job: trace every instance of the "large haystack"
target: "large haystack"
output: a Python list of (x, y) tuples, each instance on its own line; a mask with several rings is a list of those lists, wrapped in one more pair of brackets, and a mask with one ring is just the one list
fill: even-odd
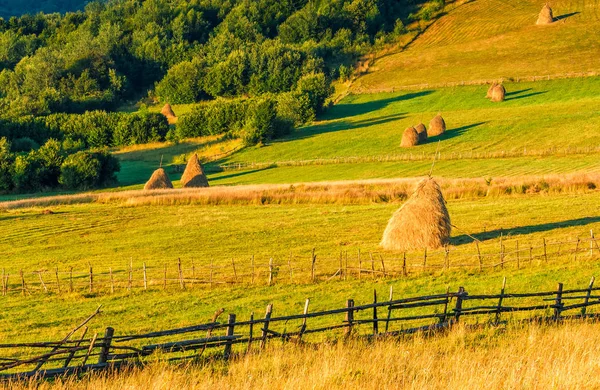
[(161, 110), (161, 114), (162, 114), (169, 119), (173, 118), (177, 117), (176, 116), (170, 104), (168, 103), (166, 103)]
[(423, 123), (419, 123), (418, 125), (414, 127), (418, 134), (419, 138), (419, 143), (421, 143), (427, 141), (427, 131), (425, 126)]
[(380, 245), (384, 248), (390, 250), (404, 251), (428, 248), (435, 249), (443, 246), (448, 243), (451, 231), (451, 222), (440, 187), (433, 179), (429, 177), (418, 183), (415, 191), (402, 207), (394, 213), (386, 228)]
[(486, 94), (486, 98), (488, 98), (488, 99), (492, 97), (492, 93), (493, 89), (499, 84), (497, 82), (493, 82), (489, 88), (488, 89)]
[(427, 132), (428, 137), (437, 136), (443, 134), (446, 130), (446, 125), (444, 120), (440, 114), (439, 114), (431, 120)]
[(159, 168), (153, 172), (152, 176), (144, 186), (144, 190), (165, 189), (172, 189), (173, 187), (172, 183), (166, 173), (164, 168)]
[(182, 187), (186, 188), (209, 187), (209, 183), (205, 174), (203, 168), (198, 159), (197, 154), (194, 154), (190, 159), (187, 164), (184, 172), (181, 178)]
[(504, 101), (506, 92), (505, 87), (501, 84), (497, 84), (493, 89), (491, 95), (491, 101), (494, 102), (499, 102)]
[(542, 9), (539, 15), (537, 20), (536, 25), (547, 25), (553, 23), (554, 21), (553, 13), (551, 7), (550, 7), (547, 2)]
[(419, 136), (417, 132), (414, 127), (409, 127), (404, 131), (401, 142), (401, 147), (411, 147), (417, 145), (419, 142)]

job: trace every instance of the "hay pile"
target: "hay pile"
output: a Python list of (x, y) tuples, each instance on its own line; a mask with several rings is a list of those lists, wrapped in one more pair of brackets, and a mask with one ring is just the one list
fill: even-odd
[(419, 136), (417, 132), (414, 127), (409, 127), (407, 128), (406, 128), (403, 134), (401, 142), (401, 147), (411, 147), (417, 145), (419, 142)]
[(429, 129), (427, 131), (427, 135), (428, 137), (437, 136), (443, 134), (446, 130), (446, 125), (444, 120), (440, 114), (437, 115), (437, 116), (432, 119), (429, 125)]
[(190, 159), (187, 164), (184, 172), (181, 178), (181, 183), (183, 188), (209, 187), (208, 181), (202, 166), (199, 161), (196, 153)]
[(501, 84), (497, 84), (492, 91), (491, 97), (491, 101), (494, 102), (500, 102), (505, 100), (506, 91), (505, 87)]
[(492, 97), (492, 93), (493, 89), (499, 84), (497, 82), (493, 82), (491, 86), (489, 88), (486, 95), (486, 99), (487, 97), (488, 99)]
[(428, 137), (427, 136), (427, 131), (425, 126), (423, 123), (419, 123), (418, 125), (414, 127), (418, 134), (419, 138), (419, 143), (427, 141)]
[(172, 189), (173, 187), (172, 183), (166, 173), (163, 167), (155, 170), (150, 178), (144, 187), (144, 190), (165, 189)]
[(554, 21), (553, 13), (551, 7), (550, 7), (547, 2), (542, 9), (539, 15), (537, 20), (536, 25), (547, 25), (553, 23)]
[(451, 231), (451, 222), (440, 187), (432, 178), (428, 177), (418, 183), (415, 191), (402, 207), (394, 213), (386, 228), (380, 245), (384, 248), (390, 250), (404, 251), (428, 248), (435, 249), (443, 246), (448, 243)]
[(176, 116), (170, 104), (168, 103), (166, 104), (165, 104), (161, 110), (161, 114), (162, 114), (169, 119), (173, 118), (177, 117)]

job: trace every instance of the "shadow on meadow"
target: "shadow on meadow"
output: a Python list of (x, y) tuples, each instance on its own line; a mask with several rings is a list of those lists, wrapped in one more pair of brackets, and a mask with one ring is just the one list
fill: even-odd
[(473, 237), (480, 241), (498, 239), (500, 235), (505, 236), (522, 235), (534, 233), (547, 232), (557, 229), (581, 226), (585, 226), (594, 223), (600, 222), (600, 216), (593, 217), (585, 217), (563, 221), (516, 227), (507, 229), (497, 229), (485, 232), (475, 233), (470, 236), (465, 234), (453, 237), (449, 240), (452, 245), (459, 245), (473, 243), (474, 241)]

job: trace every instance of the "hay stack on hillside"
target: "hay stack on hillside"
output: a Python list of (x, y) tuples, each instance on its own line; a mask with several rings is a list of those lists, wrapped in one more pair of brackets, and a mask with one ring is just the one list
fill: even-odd
[(401, 142), (401, 147), (411, 147), (417, 145), (419, 142), (419, 136), (417, 132), (414, 127), (409, 127), (407, 128), (406, 128), (403, 134)]
[(176, 116), (170, 104), (168, 103), (166, 103), (161, 110), (161, 114), (162, 114), (169, 119), (173, 118), (177, 117)]
[(486, 94), (486, 98), (488, 98), (488, 99), (492, 97), (492, 93), (493, 89), (499, 84), (497, 82), (493, 82), (489, 88), (488, 89)]
[(421, 143), (427, 141), (427, 131), (425, 126), (423, 123), (419, 123), (418, 125), (414, 127), (418, 134), (419, 138), (419, 143)]
[(183, 174), (181, 178), (181, 183), (183, 188), (188, 188), (209, 187), (209, 183), (202, 166), (199, 161), (197, 154), (194, 154), (190, 159), (187, 164)]
[(384, 248), (390, 250), (404, 251), (422, 249), (434, 249), (447, 245), (451, 232), (451, 222), (440, 187), (432, 178), (428, 177), (418, 183), (415, 191), (402, 207), (394, 213), (386, 228), (380, 245)]
[(444, 120), (440, 114), (437, 115), (437, 116), (432, 119), (429, 125), (429, 130), (428, 128), (427, 133), (428, 137), (437, 136), (443, 134), (446, 130), (446, 125)]
[(144, 190), (167, 189), (172, 189), (173, 187), (172, 183), (166, 173), (163, 167), (155, 170), (150, 178), (144, 187)]
[(551, 7), (550, 7), (547, 2), (542, 9), (539, 15), (537, 20), (536, 25), (547, 25), (553, 23), (554, 21), (553, 13)]
[(501, 84), (497, 84), (493, 89), (491, 95), (491, 101), (494, 102), (499, 102), (504, 101), (506, 92), (505, 87)]

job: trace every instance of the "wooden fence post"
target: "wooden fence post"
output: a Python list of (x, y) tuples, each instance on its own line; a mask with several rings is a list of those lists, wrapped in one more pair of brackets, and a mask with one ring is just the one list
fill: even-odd
[(21, 282), (21, 286), (22, 294), (24, 297), (26, 289), (26, 288), (24, 276), (23, 270), (21, 268), (20, 272)]
[(519, 247), (519, 243), (517, 239), (516, 241), (516, 250), (517, 264), (517, 268), (519, 271), (520, 267), (520, 262)]
[(595, 279), (592, 275), (592, 277), (589, 284), (585, 299), (584, 300), (584, 305), (582, 308), (581, 313), (582, 317), (586, 315), (587, 307), (589, 300), (595, 280)]
[(2, 270), (2, 295), (5, 296), (6, 294), (6, 281), (5, 277), (6, 273), (4, 267)]
[(502, 304), (504, 296), (506, 283), (506, 277), (504, 277), (500, 294), (500, 296), (497, 307), (495, 323), (496, 325), (499, 323), (501, 311), (502, 309)]
[(480, 250), (478, 241), (475, 241), (476, 246), (477, 250), (479, 265), (479, 271), (482, 272), (483, 268), (483, 262)]
[(406, 258), (406, 252), (404, 252), (403, 255), (403, 264), (402, 268), (403, 272), (403, 276), (406, 277), (407, 275)]
[(594, 250), (593, 246), (594, 240), (594, 235), (593, 230), (590, 230), (590, 257), (594, 256), (593, 255)]
[(454, 317), (455, 321), (455, 322), (459, 322), (459, 320), (462, 310), (462, 306), (463, 296), (465, 295), (465, 291), (464, 287), (459, 287), (459, 289), (457, 295), (456, 303), (454, 311), (455, 313)]
[(442, 324), (446, 322), (448, 306), (450, 301), (450, 297), (449, 292), (450, 287), (448, 286), (447, 285), (446, 294), (446, 299), (445, 301), (443, 314), (444, 315), (440, 316), (440, 323), (442, 323)]
[(546, 240), (547, 239), (543, 238), (543, 246), (545, 262), (547, 262), (548, 258), (547, 260), (547, 247)]
[(501, 232), (500, 239), (500, 262), (501, 268), (504, 268), (504, 248), (503, 239), (503, 235)]
[(449, 253), (450, 253), (447, 243), (444, 248), (445, 251), (444, 266), (447, 271), (449, 268)]
[(93, 291), (93, 270), (91, 265), (90, 264), (89, 271), (89, 292), (92, 293)]
[(133, 282), (133, 269), (132, 258), (130, 258), (129, 268), (128, 281), (128, 290), (131, 291)]
[(348, 299), (346, 304), (346, 308), (350, 310), (346, 311), (345, 322), (347, 323), (347, 327), (345, 332), (345, 336), (350, 336), (352, 332), (353, 323), (354, 317), (353, 313), (354, 301), (353, 299)]
[(273, 258), (270, 258), (269, 263), (269, 272), (268, 281), (268, 285), (271, 286), (273, 281)]
[(147, 271), (146, 264), (147, 263), (143, 262), (143, 278), (144, 290), (147, 290)]
[(114, 294), (114, 279), (112, 269), (112, 267), (109, 267), (110, 286), (111, 295), (112, 294)]
[(375, 269), (374, 260), (371, 252), (369, 252), (370, 259), (371, 263), (371, 275), (374, 280), (375, 277)]
[[(388, 310), (385, 328), (385, 333), (387, 334), (389, 328), (389, 324), (392, 310), (391, 305), (388, 305)], [(389, 300), (390, 304), (393, 299), (393, 287), (394, 286), (390, 285)]]
[(166, 290), (167, 286), (167, 265), (165, 262), (164, 266), (163, 279), (163, 289)]
[(181, 260), (182, 259), (178, 258), (178, 275), (180, 287), (183, 290), (185, 290), (185, 285), (183, 277), (183, 272), (182, 267)]
[(192, 287), (194, 286), (196, 280), (195, 265), (193, 257), (191, 260), (192, 278), (190, 282)]
[(529, 250), (529, 265), (531, 265), (533, 258), (532, 251), (533, 253), (533, 248), (531, 244), (530, 243)]
[[(378, 323), (377, 306), (374, 306), (373, 309), (373, 335), (376, 337), (379, 332), (378, 327)], [(377, 302), (377, 294), (376, 290), (374, 290), (374, 294), (373, 303), (376, 304)]]
[(303, 312), (303, 321), (298, 336), (298, 342), (300, 342), (303, 335), (306, 330), (307, 324), (307, 317), (309, 306), (310, 300), (308, 297), (305, 302), (305, 304)]
[(238, 281), (238, 280), (235, 264), (234, 258), (231, 259), (231, 260), (235, 283), (239, 282)]
[(254, 317), (254, 312), (251, 312), (249, 322), (249, 335), (248, 342), (246, 350), (246, 354), (247, 353), (250, 351), (251, 345), (253, 341), (253, 337)]
[[(236, 314), (230, 313), (228, 319), (228, 325), (226, 333), (227, 334), (225, 335), (230, 337), (234, 335), (234, 330), (236, 318)], [(232, 343), (233, 339), (231, 339), (226, 342), (224, 350), (224, 360), (229, 360), (231, 353)]]
[(339, 264), (338, 279), (340, 279), (340, 281), (343, 277), (343, 254), (341, 250), (340, 251), (339, 260)]
[(73, 291), (73, 268), (71, 265), (69, 273), (69, 292), (72, 293)]
[(358, 261), (359, 265), (358, 270), (358, 278), (360, 281), (362, 274), (362, 262), (361, 258), (360, 249), (358, 249)]
[(561, 313), (563, 304), (562, 303), (562, 299), (563, 283), (558, 283), (558, 287), (557, 289), (555, 305), (554, 312), (554, 319), (557, 320), (560, 318)]
[(423, 266), (423, 272), (427, 271), (426, 270), (427, 254), (427, 248), (424, 249)]
[(381, 254), (380, 253), (381, 267), (382, 265), (383, 278), (386, 278), (386, 270), (384, 260)]
[(315, 248), (312, 249), (311, 262), (311, 280), (313, 284), (315, 281), (315, 267), (316, 261)]
[(577, 258), (578, 250), (580, 242), (580, 238), (578, 237), (577, 236), (576, 246), (574, 254), (574, 259), (576, 262)]
[(272, 313), (273, 308), (273, 304), (268, 304), (266, 310), (264, 322), (263, 324), (261, 345), (260, 346), (263, 350), (265, 346), (267, 341), (269, 324)]
[(213, 287), (213, 261), (212, 257), (210, 263), (209, 268), (210, 266), (209, 270), (210, 274), (209, 275), (209, 285), (211, 290)]
[(348, 253), (346, 249), (345, 254), (345, 267), (344, 276), (344, 280), (347, 280), (348, 272)]
[(288, 260), (288, 266), (289, 272), (290, 284), (294, 283), (293, 282), (293, 271), (291, 263), (292, 257), (293, 259), (292, 253), (290, 250), (290, 258)]
[(107, 327), (105, 331), (103, 342), (100, 354), (98, 359), (98, 363), (100, 364), (105, 363), (107, 362), (114, 333), (114, 329), (111, 327)]
[(58, 267), (55, 267), (55, 274), (57, 286), (57, 293), (59, 294), (61, 293), (61, 289), (59, 276)]
[(38, 271), (38, 276), (41, 286), (46, 294), (48, 291), (47, 287), (44, 282), (41, 274), (42, 272), (43, 271)]

